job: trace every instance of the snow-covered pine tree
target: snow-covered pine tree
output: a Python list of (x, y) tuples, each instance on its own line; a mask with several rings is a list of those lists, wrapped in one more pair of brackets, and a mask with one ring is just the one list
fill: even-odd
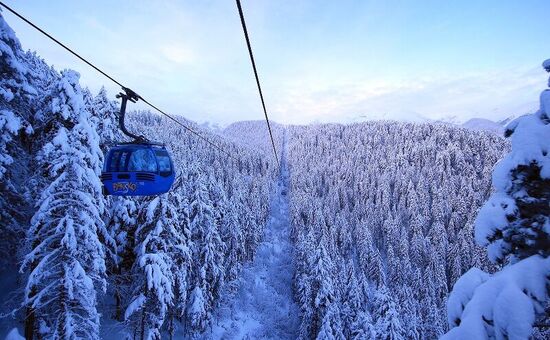
[[(106, 148), (104, 143), (105, 137), (115, 133), (115, 125), (102, 126), (98, 123), (102, 121), (101, 112), (95, 108), (95, 99), (91, 92), (88, 88), (82, 89), (83, 100), (85, 108), (91, 115), (91, 125), (94, 130), (98, 132), (100, 149), (101, 151), (99, 154), (100, 160), (100, 164), (103, 165), (105, 160)], [(116, 250), (117, 246), (115, 236), (112, 229), (100, 228), (99, 230), (100, 241), (104, 244), (108, 259), (107, 264), (109, 268), (116, 264)], [(103, 220), (108, 223), (111, 218), (111, 209), (102, 209), (100, 212)], [(102, 196), (100, 197), (101, 201), (101, 206), (106, 207), (111, 205), (111, 197)]]
[(15, 150), (11, 149), (13, 139), (23, 127), (25, 120), (25, 111), (29, 109), (26, 97), (32, 89), (29, 85), (27, 77), (28, 69), (22, 62), (23, 58), (20, 43), (12, 29), (7, 24), (0, 13), (0, 114), (0, 181), (6, 185), (10, 184), (6, 179), (9, 165), (13, 163), (12, 156)]
[[(247, 188), (245, 192), (248, 197), (246, 197), (246, 201), (250, 204), (242, 215), (240, 220), (242, 224), (245, 241), (245, 251), (247, 260), (251, 260), (254, 258), (255, 252), (261, 240), (263, 223), (262, 219), (253, 218), (253, 213), (257, 213), (257, 216), (267, 216), (267, 204), (262, 204), (262, 201), (259, 196), (262, 189), (257, 181), (250, 181), (245, 185)], [(267, 196), (269, 194), (265, 191), (261, 193)]]
[(181, 184), (182, 178), (180, 177), (174, 186), (172, 194), (174, 198), (174, 204), (177, 210), (178, 220), (176, 225), (177, 231), (181, 238), (182, 243), (178, 247), (177, 255), (173, 259), (173, 266), (172, 270), (174, 279), (174, 299), (173, 306), (169, 312), (169, 321), (168, 330), (171, 337), (175, 332), (177, 327), (174, 321), (184, 322), (185, 318), (185, 313), (188, 300), (189, 282), (190, 273), (194, 262), (192, 256), (192, 246), (189, 215), (189, 205), (184, 191), (185, 187)]
[(364, 292), (360, 287), (353, 266), (348, 266), (346, 279), (342, 283), (343, 288), (341, 311), (343, 325), (342, 330), (346, 338), (350, 338), (357, 337), (360, 333), (365, 335), (371, 325), (361, 325), (360, 323), (366, 320), (362, 320), (371, 316), (364, 301), (368, 300), (364, 297)]
[[(326, 249), (326, 241), (324, 236), (321, 236), (315, 249), (315, 253), (311, 255), (312, 257), (310, 273), (315, 279), (312, 284), (312, 308), (314, 313), (311, 322), (311, 336), (316, 336), (320, 332), (323, 325), (328, 326), (332, 329), (331, 319), (337, 317), (333, 314), (337, 312), (333, 309), (329, 310), (331, 305), (337, 305), (336, 296), (336, 288), (332, 276), (334, 270), (334, 266), (330, 257)], [(334, 329), (335, 332), (341, 332), (341, 322), (339, 322), (338, 330)], [(330, 313), (330, 316), (326, 316)]]
[(133, 324), (138, 326), (137, 332), (141, 339), (149, 339), (154, 340), (161, 339), (161, 333), (166, 319), (174, 305), (174, 291), (176, 278), (174, 274), (175, 262), (181, 263), (185, 246), (183, 237), (178, 227), (178, 217), (176, 208), (174, 204), (174, 192), (159, 196), (145, 202), (138, 219), (138, 227), (135, 234), (136, 248), (135, 252), (137, 257), (133, 267), (134, 279), (133, 299), (125, 311), (125, 320), (133, 319)]
[(33, 105), (37, 92), (29, 82), (29, 70), (25, 62), (25, 56), (21, 49), (19, 41), (0, 13), (0, 193), (0, 232), (3, 236), (0, 240), (0, 263), (15, 261), (14, 256), (17, 252), (18, 239), (24, 234), (22, 226), (29, 217), (24, 213), (29, 210), (23, 190), (19, 190), (20, 185), (29, 177), (28, 154), (23, 144), (24, 139), (33, 132), (30, 122), (33, 111)]
[(350, 339), (357, 340), (372, 340), (376, 339), (376, 331), (374, 323), (370, 314), (368, 311), (358, 311), (355, 322), (351, 326), (351, 335)]
[(317, 340), (342, 340), (346, 339), (342, 331), (342, 321), (341, 321), (339, 308), (337, 303), (332, 303), (328, 305), (322, 320), (320, 328), (316, 337)]
[(365, 227), (356, 233), (358, 233), (357, 249), (359, 260), (364, 272), (365, 276), (369, 281), (373, 282), (375, 286), (380, 285), (384, 285), (386, 281), (386, 272), (382, 264), (382, 260), (380, 252), (374, 243), (369, 227)]
[[(490, 275), (476, 268), (472, 268), (457, 281), (448, 300), (448, 322), (452, 329), (442, 338), (447, 339), (480, 338), (513, 339), (525, 339), (531, 337), (537, 317), (541, 324), (548, 326), (550, 317), (548, 307), (550, 287), (550, 100), (550, 90), (546, 89), (540, 95), (540, 108), (536, 113), (522, 116), (508, 125), (506, 135), (511, 138), (512, 151), (497, 164), (493, 173), (493, 185), (496, 190), (479, 212), (476, 222), (475, 236), (478, 244), (486, 246), (490, 260), (505, 264), (500, 272)], [(550, 59), (543, 63), (544, 69), (550, 73)]]
[[(416, 287), (412, 278), (408, 278), (411, 279), (411, 285), (405, 285), (397, 292), (397, 300), (399, 301), (398, 310), (399, 314), (404, 321), (402, 325), (404, 333), (404, 338), (414, 340), (421, 339), (420, 334), (420, 329), (422, 325), (420, 313), (421, 308), (420, 306), (419, 299), (415, 299), (415, 291), (410, 287)], [(407, 275), (414, 276), (413, 272), (407, 272)]]
[(118, 129), (117, 114), (119, 109), (116, 103), (108, 98), (106, 89), (102, 87), (96, 96), (92, 99), (91, 112), (97, 126), (97, 130), (100, 137), (100, 146), (105, 155), (109, 145), (118, 142), (122, 140), (122, 135)]
[(222, 220), (221, 233), (223, 242), (226, 246), (227, 255), (224, 266), (226, 269), (225, 277), (227, 282), (229, 283), (236, 279), (240, 271), (241, 265), (245, 257), (245, 240), (243, 231), (238, 219), (238, 213), (247, 210), (242, 204), (241, 194), (233, 196), (230, 200), (232, 202), (228, 205), (227, 210)]
[[(256, 226), (263, 225), (263, 221), (257, 217), (256, 218), (252, 209), (247, 206), (248, 202), (250, 202), (249, 197), (245, 197), (246, 193), (244, 194), (238, 194), (236, 198), (237, 202), (237, 206), (244, 207), (238, 210), (237, 221), (241, 229), (243, 240), (243, 261), (249, 261), (254, 258), (255, 250), (254, 246), (256, 243), (257, 236), (255, 234), (261, 233)], [(266, 216), (266, 212), (254, 210), (259, 213), (257, 216)]]
[(190, 226), (193, 244), (193, 258), (197, 261), (191, 282), (193, 288), (187, 310), (187, 318), (194, 331), (203, 331), (209, 319), (214, 300), (218, 299), (219, 291), (223, 283), (223, 256), (225, 246), (221, 239), (216, 221), (216, 214), (213, 207), (205, 177), (198, 168), (191, 175), (190, 190)]
[(311, 329), (311, 322), (314, 312), (312, 301), (313, 301), (313, 295), (310, 277), (311, 262), (313, 259), (310, 255), (314, 250), (314, 246), (315, 242), (311, 227), (306, 226), (307, 232), (298, 234), (298, 238), (294, 254), (297, 269), (293, 279), (295, 293), (301, 313), (300, 338), (306, 338), (310, 337)]
[(115, 248), (108, 264), (109, 277), (108, 277), (109, 287), (113, 294), (115, 302), (115, 311), (113, 316), (115, 320), (123, 321), (123, 307), (129, 304), (132, 295), (131, 286), (133, 276), (132, 269), (136, 260), (135, 247), (135, 233), (137, 226), (137, 214), (138, 206), (134, 200), (126, 197), (113, 197), (108, 201), (110, 205), (109, 210), (109, 219), (107, 223), (107, 228), (115, 243)]
[(105, 263), (103, 247), (98, 238), (98, 230), (103, 227), (102, 214), (101, 187), (98, 176), (100, 165), (99, 137), (90, 124), (90, 115), (85, 109), (77, 72), (64, 71), (61, 78), (53, 89), (43, 113), (49, 120), (46, 142), (38, 158), (39, 168), (48, 183), (37, 204), (38, 209), (34, 215), (27, 233), (27, 244), (30, 249), (23, 262), (21, 269), (29, 272), (25, 293), (26, 319), (25, 335), (29, 340), (38, 335), (45, 337), (73, 339), (80, 338), (97, 339), (99, 335), (99, 314), (96, 309), (97, 290), (105, 291)]
[[(28, 50), (24, 55), (26, 64), (28, 69), (28, 76), (32, 87), (36, 90), (37, 94), (47, 94), (57, 82), (60, 76), (53, 66), (48, 65), (36, 52)], [(43, 104), (41, 96), (39, 95), (34, 99), (39, 103), (36, 103), (35, 107)]]
[(390, 292), (386, 286), (381, 286), (375, 294), (375, 301), (374, 301), (376, 317), (377, 317), (375, 327), (377, 339), (394, 340), (403, 339), (405, 334), (402, 326), (402, 322), (396, 306)]
[(435, 299), (441, 308), (443, 306), (443, 302), (448, 293), (446, 268), (445, 267), (445, 263), (447, 242), (445, 228), (441, 222), (434, 222), (428, 236), (430, 240), (429, 249), (430, 256), (426, 265), (425, 278), (426, 282), (430, 282)]

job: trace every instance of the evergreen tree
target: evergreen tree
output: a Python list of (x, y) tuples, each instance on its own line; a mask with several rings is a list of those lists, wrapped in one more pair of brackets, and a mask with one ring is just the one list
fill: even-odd
[[(325, 322), (330, 320), (330, 318), (334, 317), (335, 310), (333, 309), (329, 311), (330, 306), (336, 303), (336, 294), (332, 274), (334, 271), (334, 266), (329, 256), (325, 247), (326, 242), (324, 237), (322, 236), (316, 248), (312, 264), (311, 275), (315, 278), (312, 286), (314, 315), (311, 322), (312, 333), (317, 334)], [(326, 314), (332, 314), (329, 316)]]
[(104, 228), (101, 218), (102, 205), (101, 188), (98, 177), (100, 162), (99, 137), (91, 127), (89, 113), (85, 110), (77, 72), (64, 71), (57, 85), (52, 91), (45, 115), (51, 117), (50, 140), (44, 145), (38, 160), (49, 183), (41, 195), (27, 235), (27, 240), (30, 251), (24, 259), (22, 270), (29, 269), (29, 274), (25, 291), (25, 303), (27, 310), (25, 336), (29, 339), (38, 334), (38, 324), (40, 323), (40, 332), (46, 331), (45, 336), (56, 338), (84, 338), (95, 339), (99, 337), (99, 315), (96, 309), (96, 289), (105, 290), (105, 263), (103, 247), (98, 238), (99, 229)]
[[(180, 259), (184, 250), (184, 241), (178, 229), (178, 217), (176, 209), (173, 203), (173, 192), (155, 198), (145, 204), (139, 218), (140, 224), (136, 231), (136, 254), (137, 258), (134, 267), (135, 277), (141, 278), (134, 283), (134, 297), (125, 314), (126, 319), (131, 317), (138, 318), (137, 322), (140, 328), (141, 339), (161, 339), (161, 331), (170, 309), (174, 306), (174, 291), (175, 285), (174, 262)], [(141, 313), (136, 313), (139, 309)]]
[(375, 301), (377, 320), (375, 327), (376, 329), (377, 339), (383, 339), (387, 340), (402, 339), (405, 333), (402, 327), (402, 323), (395, 303), (388, 289), (384, 285), (376, 292)]
[(230, 204), (226, 213), (222, 221), (221, 232), (223, 242), (226, 246), (227, 255), (225, 263), (226, 273), (226, 280), (230, 282), (236, 279), (241, 267), (240, 265), (243, 261), (245, 257), (245, 243), (244, 234), (241, 226), (238, 221), (238, 212), (246, 210), (247, 209), (240, 204), (241, 198), (236, 198), (237, 204)]
[(22, 237), (24, 233), (21, 224), (26, 224), (28, 217), (25, 212), (30, 208), (25, 198), (26, 190), (19, 190), (30, 175), (29, 157), (27, 155), (25, 140), (32, 134), (33, 129), (30, 123), (32, 116), (32, 108), (37, 92), (29, 80), (29, 71), (18, 39), (0, 13), (0, 193), (0, 231), (3, 235), (0, 241), (0, 263), (15, 262), (14, 256), (17, 252), (18, 239)]
[(110, 200), (110, 218), (107, 224), (110, 234), (115, 243), (115, 248), (112, 254), (111, 261), (108, 261), (108, 269), (110, 273), (109, 277), (109, 281), (115, 300), (115, 309), (114, 318), (119, 321), (123, 321), (123, 306), (125, 306), (130, 302), (133, 276), (132, 269), (136, 260), (135, 245), (136, 247), (135, 233), (137, 226), (137, 222), (138, 208), (134, 200), (124, 197), (117, 197)]
[(310, 338), (312, 321), (314, 315), (312, 281), (310, 271), (312, 267), (311, 261), (313, 260), (309, 255), (313, 250), (314, 239), (310, 228), (307, 228), (309, 232), (298, 235), (299, 239), (296, 243), (295, 256), (297, 268), (296, 269), (293, 280), (301, 313), (300, 338)]
[(366, 311), (359, 311), (354, 322), (351, 327), (351, 339), (358, 340), (371, 340), (376, 339), (376, 330), (374, 326), (374, 323), (370, 314)]
[(105, 155), (109, 145), (113, 144), (122, 140), (122, 136), (118, 129), (118, 125), (117, 118), (119, 109), (115, 102), (111, 100), (109, 100), (106, 89), (102, 87), (97, 95), (93, 99), (91, 103), (91, 112), (97, 127), (101, 142), (100, 146)]
[(354, 270), (352, 266), (348, 266), (346, 280), (342, 284), (344, 287), (344, 294), (343, 294), (341, 310), (343, 325), (343, 331), (347, 333), (346, 337), (350, 337), (353, 329), (353, 325), (357, 320), (357, 314), (367, 307), (362, 305), (365, 299), (361, 290), (358, 285)]
[(175, 188), (172, 194), (174, 199), (174, 204), (177, 210), (178, 218), (176, 226), (176, 233), (181, 237), (181, 242), (177, 247), (177, 251), (173, 256), (172, 269), (174, 280), (174, 300), (173, 307), (169, 312), (169, 332), (172, 337), (176, 328), (173, 320), (184, 321), (188, 299), (189, 279), (193, 260), (191, 250), (193, 246), (191, 242), (191, 236), (189, 214), (189, 204), (182, 194), (182, 190), (176, 190), (182, 187), (180, 183), (176, 181)]
[(190, 202), (190, 226), (194, 248), (193, 253), (193, 257), (198, 261), (197, 266), (192, 278), (193, 288), (190, 303), (187, 310), (187, 315), (192, 327), (196, 330), (203, 330), (209, 319), (214, 300), (218, 298), (220, 288), (223, 284), (223, 269), (222, 265), (225, 248), (220, 236), (216, 222), (216, 214), (212, 206), (207, 185), (203, 176), (200, 172), (196, 172), (193, 177), (192, 194)]
[(342, 324), (338, 310), (337, 303), (331, 303), (327, 308), (323, 317), (319, 331), (317, 335), (316, 339), (321, 340), (342, 340), (346, 339), (342, 331)]
[(23, 124), (26, 120), (23, 111), (29, 109), (26, 96), (35, 92), (30, 86), (27, 77), (28, 70), (25, 65), (21, 63), (22, 55), (21, 46), (13, 31), (6, 23), (0, 14), (0, 57), (0, 96), (0, 133), (0, 180), (5, 183), (5, 179), (9, 165), (14, 162), (12, 156), (14, 151), (11, 147), (13, 140), (23, 128)]

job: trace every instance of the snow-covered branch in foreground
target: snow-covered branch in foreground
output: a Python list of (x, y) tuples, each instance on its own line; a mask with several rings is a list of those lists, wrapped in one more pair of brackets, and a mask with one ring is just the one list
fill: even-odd
[[(457, 281), (448, 300), (448, 320), (451, 330), (443, 339), (526, 339), (530, 337), (536, 318), (548, 319), (545, 308), (548, 304), (550, 285), (550, 174), (550, 90), (544, 90), (540, 98), (541, 103), (539, 112), (518, 118), (507, 127), (506, 136), (511, 137), (512, 151), (497, 164), (493, 173), (495, 192), (481, 209), (476, 221), (475, 236), (477, 244), (487, 247), (490, 261), (509, 264), (500, 272), (490, 276), (476, 268), (472, 268)], [(550, 73), (550, 60), (543, 62), (543, 67)]]
[(527, 339), (531, 334), (536, 315), (544, 311), (544, 302), (547, 298), (547, 278), (550, 274), (550, 258), (546, 258), (536, 255), (509, 266), (494, 275), (490, 275), (476, 268), (472, 268), (459, 279), (455, 285), (448, 301), (448, 320), (450, 327), (455, 327), (441, 339), (483, 339), (488, 336), (500, 339)]

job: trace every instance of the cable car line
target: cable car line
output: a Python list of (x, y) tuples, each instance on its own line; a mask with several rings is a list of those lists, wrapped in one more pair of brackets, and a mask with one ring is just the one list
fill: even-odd
[(223, 149), (208, 139), (199, 134), (198, 132), (183, 124), (172, 116), (166, 113), (162, 110), (151, 103), (142, 97), (140, 95), (140, 99), (145, 103), (160, 113), (164, 115), (168, 118), (181, 126), (189, 132), (195, 135), (213, 147), (217, 149), (231, 158), (235, 160), (238, 160), (238, 158), (234, 156), (229, 152)]
[(266, 108), (262, 91), (258, 74), (253, 54), (249, 37), (241, 4), (240, 0), (236, 0), (237, 7), (239, 12), (241, 22), (243, 31), (247, 45), (249, 54), (255, 77), (261, 101), (265, 118), (267, 125), (273, 149), (274, 154), (278, 167), (280, 167), (279, 160), (276, 149), (269, 120)]
[(124, 89), (126, 87), (119, 82), (104, 72), (93, 64), (87, 60), (58, 40), (43, 30), (14, 10), (5, 4), (0, 0), (0, 5), (2, 6), (22, 20), (44, 35), (56, 43), (88, 65)]
[(151, 103), (127, 87), (83, 57), (61, 42), (26, 18), (10, 7), (5, 4), (4, 2), (0, 1), (0, 5), (35, 29), (50, 39), (88, 65), (123, 89), (125, 93), (131, 93), (135, 94), (137, 99), (141, 99), (146, 104), (182, 127), (189, 132), (195, 135), (213, 147), (235, 160), (239, 160), (234, 156), (193, 129), (185, 125), (175, 118)]

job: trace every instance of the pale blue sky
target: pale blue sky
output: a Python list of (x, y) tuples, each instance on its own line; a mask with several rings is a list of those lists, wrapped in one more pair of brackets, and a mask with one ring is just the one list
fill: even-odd
[[(546, 83), (547, 76), (540, 66), (543, 59), (550, 58), (549, 0), (470, 0), (456, 1), (428, 0), (330, 1), (296, 0), (292, 1), (242, 0), (269, 113), (273, 120), (284, 123), (345, 122), (383, 117), (402, 120), (435, 119), (455, 116), (459, 120), (481, 117), (497, 120), (513, 114), (522, 114), (537, 107), (538, 95)], [(8, 4), (114, 76), (162, 108), (200, 122), (207, 121), (223, 124), (239, 120), (262, 119), (263, 115), (245, 45), (234, 0), (170, 1), (23, 1), (3, 0)], [(5, 11), (3, 15), (16, 32), (24, 48), (35, 50), (58, 69), (72, 68), (82, 73), (82, 82), (96, 92), (103, 83), (114, 97), (117, 87)]]

